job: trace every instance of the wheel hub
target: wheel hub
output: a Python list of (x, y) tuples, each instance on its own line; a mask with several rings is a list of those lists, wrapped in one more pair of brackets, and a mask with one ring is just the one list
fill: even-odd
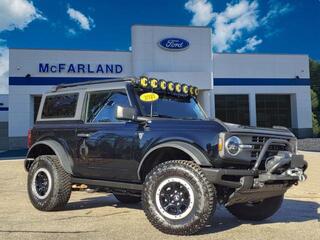
[(159, 187), (157, 188), (156, 195), (156, 203), (158, 208), (162, 214), (166, 217), (170, 219), (181, 219), (187, 216), (191, 211), (193, 207), (194, 203), (194, 196), (193, 191), (189, 183), (185, 180), (181, 178), (169, 178), (160, 183)]
[(32, 184), (32, 191), (35, 196), (40, 199), (42, 199), (46, 198), (49, 194), (51, 190), (52, 186), (52, 181), (51, 176), (48, 170), (44, 168), (41, 168), (37, 170), (33, 177)]

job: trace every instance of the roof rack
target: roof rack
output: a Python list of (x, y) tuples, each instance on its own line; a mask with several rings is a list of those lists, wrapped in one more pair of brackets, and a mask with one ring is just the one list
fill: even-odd
[(60, 84), (55, 87), (54, 91), (58, 91), (60, 89), (71, 87), (87, 85), (92, 85), (96, 84), (107, 83), (122, 82), (135, 80), (135, 78), (133, 77), (125, 77), (123, 78), (109, 78), (98, 80), (94, 80), (82, 82), (70, 83), (64, 84)]

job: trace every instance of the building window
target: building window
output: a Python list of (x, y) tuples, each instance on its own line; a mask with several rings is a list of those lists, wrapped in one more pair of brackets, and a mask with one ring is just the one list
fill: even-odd
[(78, 99), (78, 93), (73, 93), (69, 94), (70, 93), (66, 94), (52, 95), (46, 97), (42, 113), (42, 118), (46, 119), (51, 118), (72, 118), (75, 116), (77, 103)]
[(263, 127), (282, 126), (286, 127), (291, 128), (291, 106), (290, 95), (286, 95), (264, 94), (256, 95), (256, 106), (257, 122), (257, 126)]
[(223, 121), (233, 123), (245, 125), (249, 125), (250, 123), (249, 112), (249, 96), (247, 95), (215, 95), (215, 114), (217, 118)]

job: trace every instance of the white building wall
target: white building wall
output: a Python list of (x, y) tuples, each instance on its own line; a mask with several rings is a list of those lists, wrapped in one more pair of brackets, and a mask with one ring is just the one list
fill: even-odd
[(300, 55), (266, 54), (213, 54), (213, 68), (214, 78), (276, 78), (274, 79), (283, 78), (290, 78), (295, 79), (297, 75), (301, 78), (310, 78), (309, 69), (309, 59), (307, 55)]
[[(132, 59), (133, 73), (136, 77), (145, 74), (163, 78), (172, 81), (177, 81), (189, 84), (198, 84), (199, 88), (204, 89), (212, 89), (212, 65), (211, 42), (211, 29), (203, 27), (177, 27), (155, 26), (140, 26), (136, 25), (132, 27)], [(166, 50), (159, 46), (159, 42), (166, 38), (181, 38), (187, 40), (190, 44), (187, 49), (178, 51)]]

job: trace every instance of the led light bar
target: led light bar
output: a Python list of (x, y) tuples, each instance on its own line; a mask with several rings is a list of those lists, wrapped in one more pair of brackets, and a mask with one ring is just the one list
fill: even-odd
[(171, 81), (168, 82), (163, 79), (157, 80), (159, 79), (153, 78), (149, 78), (145, 76), (141, 76), (135, 83), (142, 88), (151, 89), (155, 90), (156, 89), (157, 89), (174, 93), (189, 95), (197, 97), (199, 94), (199, 90), (197, 87), (185, 84), (182, 84), (177, 82), (175, 83)]

